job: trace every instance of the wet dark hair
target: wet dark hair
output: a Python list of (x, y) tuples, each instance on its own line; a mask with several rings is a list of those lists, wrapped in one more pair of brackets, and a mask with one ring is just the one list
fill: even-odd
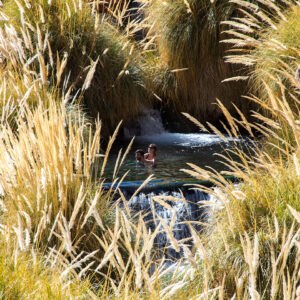
[(140, 153), (142, 155), (146, 154), (145, 153), (142, 149), (138, 149), (138, 151), (137, 149), (135, 153)]

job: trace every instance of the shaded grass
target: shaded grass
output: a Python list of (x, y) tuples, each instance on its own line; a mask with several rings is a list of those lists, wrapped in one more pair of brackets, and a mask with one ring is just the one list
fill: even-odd
[(235, 6), (229, 1), (210, 1), (206, 0), (196, 1), (153, 1), (144, 1), (147, 18), (145, 22), (149, 26), (148, 39), (145, 43), (148, 48), (152, 45), (157, 48), (158, 59), (146, 58), (149, 73), (153, 83), (153, 87), (157, 94), (163, 99), (174, 105), (178, 111), (184, 111), (189, 112), (201, 121), (211, 121), (216, 123), (222, 116), (222, 112), (215, 103), (217, 97), (231, 112), (235, 111), (231, 103), (235, 103), (246, 115), (250, 110), (251, 104), (240, 97), (246, 92), (246, 83), (221, 82), (229, 77), (243, 75), (246, 68), (225, 63), (224, 56), (229, 47), (219, 42), (223, 37), (222, 31), (227, 27), (220, 22), (238, 14)]

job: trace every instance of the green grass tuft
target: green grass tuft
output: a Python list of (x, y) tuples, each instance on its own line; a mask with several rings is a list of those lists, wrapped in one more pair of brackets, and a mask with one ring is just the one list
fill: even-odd
[(23, 299), (27, 298), (36, 299), (55, 299), (78, 298), (92, 298), (93, 294), (90, 289), (91, 287), (89, 283), (76, 278), (71, 274), (65, 278), (61, 278), (60, 275), (62, 270), (56, 266), (51, 268), (45, 264), (45, 259), (36, 253), (18, 253), (17, 249), (8, 248), (4, 238), (1, 235), (0, 266), (0, 294), (2, 299)]

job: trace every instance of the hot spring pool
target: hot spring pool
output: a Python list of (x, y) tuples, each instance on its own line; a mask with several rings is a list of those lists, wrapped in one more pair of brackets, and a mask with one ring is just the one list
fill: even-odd
[[(211, 134), (193, 133), (189, 134), (175, 133), (164, 133), (152, 135), (136, 137), (131, 149), (127, 157), (118, 174), (119, 178), (123, 176), (125, 172), (129, 171), (125, 181), (144, 181), (149, 175), (153, 174), (156, 179), (168, 179), (177, 181), (181, 181), (192, 178), (179, 169), (189, 169), (188, 163), (192, 163), (202, 168), (214, 168), (220, 171), (226, 169), (222, 160), (216, 153), (225, 154), (229, 150), (233, 148), (235, 143), (242, 147), (247, 147), (248, 143), (246, 140), (235, 140), (229, 139), (229, 143), (225, 143), (221, 138), (216, 135)], [(135, 151), (140, 148), (146, 151), (149, 143), (155, 143), (158, 148), (157, 154), (159, 160), (156, 167), (135, 165)], [(130, 141), (129, 138), (116, 143), (110, 155), (104, 175), (106, 178), (106, 182), (112, 181), (113, 174), (115, 163), (117, 159), (118, 151), (122, 148), (124, 152)], [(98, 169), (100, 169), (102, 162), (99, 158), (98, 165)]]

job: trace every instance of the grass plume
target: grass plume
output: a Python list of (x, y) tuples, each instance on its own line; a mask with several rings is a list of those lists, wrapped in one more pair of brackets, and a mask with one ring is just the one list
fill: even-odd
[(255, 5), (247, 5), (247, 1), (236, 2), (236, 0), (231, 2), (236, 3), (244, 10), (243, 15), (239, 18), (225, 22), (232, 27), (228, 32), (229, 38), (223, 42), (233, 45), (232, 54), (227, 56), (227, 61), (236, 64), (242, 64), (251, 68), (251, 71), (249, 75), (250, 83), (253, 92), (258, 92), (260, 98), (271, 99), (266, 86), (277, 96), (281, 92), (277, 83), (279, 81), (285, 81), (284, 85), (288, 88), (293, 89), (298, 88), (295, 85), (287, 87), (287, 83), (293, 83), (286, 78), (293, 75), (300, 63), (299, 53), (300, 19), (300, 5), (299, 1), (287, 1), (285, 4), (279, 0), (276, 4), (266, 0), (264, 3), (268, 8), (268, 10), (257, 9)]

